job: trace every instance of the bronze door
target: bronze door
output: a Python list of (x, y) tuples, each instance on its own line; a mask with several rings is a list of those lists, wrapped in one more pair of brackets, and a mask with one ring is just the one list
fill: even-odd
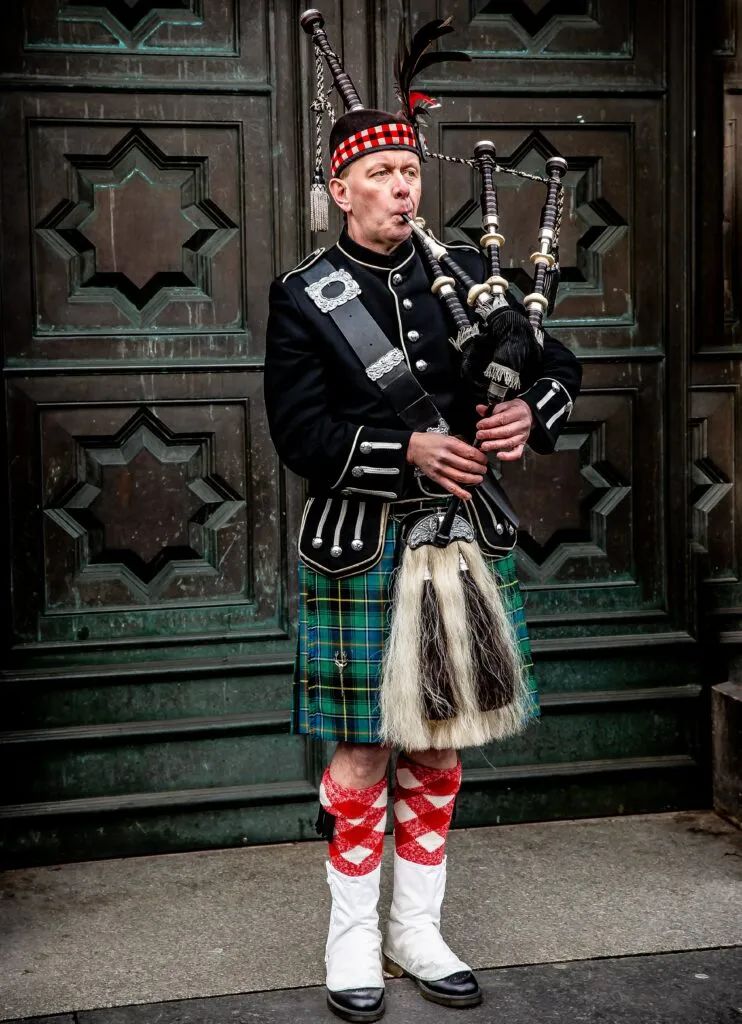
[[(317, 780), (328, 751), (288, 735), (300, 483), (279, 466), (266, 431), (261, 375), (268, 283), (328, 236), (310, 237), (305, 203), (310, 174), (312, 62), (298, 25), (299, 3), (196, 0), (161, 2), (38, 0), (6, 11), (2, 61), (2, 316), (10, 537), (2, 737), (4, 857), (13, 864), (313, 837)], [(406, 7), (414, 27), (433, 16), (453, 13), (457, 30), (450, 43), (474, 54), (472, 65), (446, 67), (426, 88), (443, 102), (428, 131), (431, 148), (468, 157), (477, 139), (492, 138), (501, 164), (538, 174), (553, 151), (569, 160), (560, 300), (550, 326), (585, 361), (584, 389), (554, 457), (531, 455), (503, 475), (524, 520), (518, 551), (543, 703), (543, 721), (519, 740), (468, 753), (457, 825), (680, 808), (708, 804), (707, 689), (725, 673), (715, 623), (732, 638), (739, 618), (733, 440), (738, 407), (734, 284), (730, 283), (724, 352), (695, 304), (694, 216), (714, 218), (714, 207), (694, 205), (692, 132), (708, 133), (712, 164), (722, 122), (709, 76), (694, 78), (695, 60), (720, 45), (695, 26), (693, 5), (608, 0), (490, 0), (369, 4), (332, 0), (324, 6), (330, 36), (339, 43), (368, 104), (393, 104), (390, 70), (400, 13)], [(475, 181), (466, 165), (431, 163), (425, 170), (424, 216), (450, 240), (479, 239)], [(524, 289), (542, 198), (538, 184), (500, 177), (506, 272), (515, 291)], [(722, 258), (710, 232), (704, 266)]]

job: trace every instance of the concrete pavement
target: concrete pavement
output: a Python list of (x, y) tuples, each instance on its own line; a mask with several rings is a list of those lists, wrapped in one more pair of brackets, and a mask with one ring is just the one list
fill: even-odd
[[(0, 875), (0, 1020), (76, 1013), (79, 1023), (99, 1021), (82, 1013), (105, 1008), (170, 1002), (252, 992), (284, 991), (274, 1006), (262, 995), (265, 1014), (257, 1017), (246, 1009), (248, 1021), (281, 1019), (280, 1001), (288, 990), (321, 984), (328, 903), (321, 842), (81, 863), (17, 870)], [(742, 833), (709, 812), (632, 816), (453, 831), (449, 840), (449, 894), (444, 906), (443, 932), (457, 952), (478, 970), (557, 962), (566, 968), (530, 968), (534, 982), (552, 988), (560, 970), (571, 970), (568, 962), (742, 945)], [(285, 1019), (297, 1021), (304, 1001), (316, 1011), (323, 1006), (321, 990), (290, 996), (298, 1003)], [(386, 850), (382, 917), (388, 905), (391, 850)], [(617, 959), (616, 978), (630, 968)], [(583, 1017), (584, 1020), (629, 1020), (623, 1017)], [(402, 992), (411, 987), (407, 981), (389, 986)], [(508, 977), (501, 970), (493, 973), (492, 982)], [(720, 964), (734, 963), (734, 950)]]

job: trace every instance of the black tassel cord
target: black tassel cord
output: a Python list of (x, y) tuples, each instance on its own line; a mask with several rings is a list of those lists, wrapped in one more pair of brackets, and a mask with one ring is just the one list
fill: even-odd
[(450, 662), (446, 654), (448, 640), (435, 589), (431, 579), (425, 579), (423, 586), (421, 616), (420, 647), (420, 657), (428, 683), (424, 693), (423, 703), (425, 716), (430, 721), (440, 721), (454, 718), (458, 712), (454, 692), (454, 683), (451, 672)]
[(315, 164), (310, 191), (310, 228), (311, 232), (327, 231), (329, 224), (329, 198), (324, 178), (322, 154), (323, 152), (322, 125), (323, 116), (326, 112), (332, 125), (335, 119), (333, 110), (324, 86), (323, 58), (320, 50), (315, 45), (316, 91), (316, 96), (310, 107), (315, 116)]
[(495, 710), (510, 704), (514, 698), (514, 689), (511, 675), (507, 672), (508, 664), (507, 653), (502, 650), (502, 639), (494, 628), (489, 608), (483, 603), (481, 592), (467, 571), (462, 574), (467, 618), (472, 639), (472, 651), (478, 704), (481, 711)]

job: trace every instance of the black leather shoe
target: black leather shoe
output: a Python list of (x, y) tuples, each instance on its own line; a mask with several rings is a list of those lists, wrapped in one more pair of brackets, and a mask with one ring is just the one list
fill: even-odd
[(426, 981), (419, 978), (407, 971), (385, 956), (383, 962), (383, 966), (385, 971), (395, 977), (405, 976), (414, 980), (422, 996), (430, 1001), (446, 1006), (464, 1008), (479, 1005), (482, 1001), (482, 993), (476, 979), (471, 971), (464, 971), (458, 972), (436, 981)]
[(354, 1022), (370, 1022), (379, 1020), (383, 1015), (385, 1010), (384, 999), (384, 988), (362, 988), (335, 992), (327, 990), (327, 1003), (332, 1012), (345, 1021)]
[(478, 1005), (482, 1002), (482, 993), (477, 981), (472, 972), (468, 971), (460, 971), (438, 981), (425, 981), (421, 979), (414, 978), (423, 997), (431, 1001), (445, 1006), (466, 1008)]

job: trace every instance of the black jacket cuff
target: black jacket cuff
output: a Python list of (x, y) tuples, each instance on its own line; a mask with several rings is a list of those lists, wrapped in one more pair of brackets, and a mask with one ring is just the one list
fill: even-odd
[(518, 396), (530, 406), (534, 420), (528, 440), (529, 446), (538, 454), (548, 454), (553, 452), (559, 435), (566, 424), (573, 409), (573, 400), (565, 386), (553, 378), (546, 377), (539, 379), (525, 392)]
[(393, 500), (400, 498), (404, 489), (407, 466), (406, 457), (411, 431), (362, 426), (356, 433), (340, 477), (334, 482), (331, 489), (347, 497), (356, 495), (377, 497)]

